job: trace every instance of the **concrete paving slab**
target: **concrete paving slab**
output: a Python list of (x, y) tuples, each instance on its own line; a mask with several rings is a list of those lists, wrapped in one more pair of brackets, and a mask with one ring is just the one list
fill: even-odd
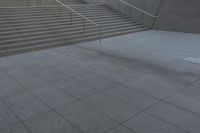
[(47, 113), (43, 113), (24, 122), (26, 126), (30, 129), (31, 132), (40, 133), (65, 133), (83, 133), (80, 130), (73, 126), (68, 122), (66, 121), (61, 117), (54, 112), (49, 112)]
[(96, 75), (92, 73), (86, 73), (84, 74), (77, 77), (77, 78), (79, 81), (84, 83), (98, 90), (104, 90), (109, 88), (115, 85), (116, 83), (112, 81), (101, 76)]
[[(150, 132), (169, 133), (171, 132), (182, 133), (188, 132), (195, 133), (199, 133), (200, 127), (199, 109), (200, 93), (199, 89), (200, 73), (200, 65), (184, 61), (183, 59), (189, 57), (199, 57), (200, 46), (199, 44), (200, 36), (196, 34), (191, 34), (151, 30), (143, 32), (104, 39), (101, 44), (96, 41), (86, 42), (75, 45), (10, 56), (0, 58), (0, 102), (2, 99), (5, 101), (0, 103), (0, 133), (11, 132), (21, 133), (29, 131), (34, 132), (55, 132), (86, 133), (119, 132), (128, 133), (136, 131), (143, 133)], [(137, 114), (137, 111), (133, 111), (132, 108), (140, 110), (144, 110), (146, 114)], [(91, 99), (85, 103), (85, 99)], [(118, 122), (123, 122), (127, 120), (125, 124)], [(22, 122), (26, 124), (24, 128)], [(75, 102), (74, 99), (80, 100)]]
[(139, 113), (140, 111), (135, 108), (132, 107), (121, 102), (116, 100), (116, 99), (111, 98), (108, 96), (104, 94), (100, 93), (101, 94), (94, 95), (86, 99), (84, 99), (84, 102), (92, 106), (101, 112), (105, 114), (111, 118), (121, 123), (127, 120), (131, 117)]
[(32, 93), (26, 92), (22, 92), (22, 93), (10, 95), (6, 97), (3, 98), (5, 101), (9, 106), (16, 114), (20, 119), (21, 120), (25, 120), (35, 116), (41, 113), (50, 111), (50, 109), (38, 99), (31, 94)]
[(10, 127), (2, 130), (0, 130), (0, 133), (30, 133), (28, 129), (27, 129), (21, 124), (17, 124), (15, 125)]
[(120, 100), (125, 103), (129, 104), (131, 106), (135, 107), (139, 109), (144, 110), (149, 107), (158, 102), (158, 99), (156, 99), (147, 95), (141, 93), (137, 91), (132, 89), (132, 90), (127, 88), (123, 86), (115, 86), (117, 87), (113, 87), (105, 91), (105, 93), (115, 98)]
[(115, 128), (108, 132), (109, 133), (136, 133), (127, 128), (123, 126), (119, 126)]
[(123, 124), (128, 127), (137, 133), (167, 133), (165, 132), (170, 133), (186, 133), (186, 131), (176, 128), (176, 127), (164, 122), (149, 115), (144, 113), (139, 114), (138, 116), (134, 117)]
[(85, 83), (76, 82), (76, 83), (68, 87), (60, 87), (62, 90), (68, 93), (77, 98), (82, 99), (89, 97), (98, 93), (99, 93), (99, 91), (93, 88), (88, 85), (84, 84)]
[(200, 116), (190, 112), (184, 110), (176, 107), (172, 105), (170, 105), (166, 103), (161, 102), (161, 103), (149, 109), (147, 112), (161, 119), (174, 125), (188, 132), (197, 133), (199, 132), (200, 128)]
[(55, 108), (60, 106), (69, 104), (74, 102), (78, 100), (77, 99), (66, 93), (55, 86), (50, 84), (46, 85), (46, 86), (36, 89), (30, 91), (35, 94), (38, 97), (44, 102), (52, 108)]
[(13, 94), (24, 91), (26, 91), (26, 89), (16, 81), (10, 77), (6, 75), (2, 74), (1, 76), (5, 77), (3, 78), (1, 78), (0, 81), (0, 98)]
[(3, 129), (8, 127), (14, 125), (19, 122), (19, 121), (9, 108), (0, 100), (0, 133), (2, 129), (3, 131)]
[(156, 84), (149, 83), (138, 79), (133, 79), (131, 80), (123, 83), (123, 85), (124, 85), (131, 89), (141, 91), (141, 92), (156, 98), (160, 99), (164, 99), (174, 93), (176, 91), (172, 88), (165, 88), (160, 86)]
[(182, 108), (186, 110), (188, 110), (192, 112), (200, 115), (200, 100), (194, 98), (186, 95), (185, 94), (180, 92), (181, 93), (177, 93), (173, 95), (167, 99), (164, 101), (166, 101), (172, 104)]
[(66, 106), (62, 106), (64, 107), (57, 108), (57, 110), (64, 118), (68, 120), (73, 124), (79, 128), (84, 132), (91, 133), (100, 133), (108, 131), (110, 129), (111, 129), (117, 125), (118, 124), (114, 121), (101, 114), (95, 110), (86, 105), (79, 102)]
[(184, 89), (181, 91), (184, 95), (192, 97), (197, 99), (200, 100), (200, 87), (195, 86), (192, 86), (188, 87)]

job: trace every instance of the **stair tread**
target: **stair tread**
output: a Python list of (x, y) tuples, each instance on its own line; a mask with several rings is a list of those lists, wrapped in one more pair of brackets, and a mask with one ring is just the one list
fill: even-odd
[[(46, 45), (48, 46), (51, 45), (55, 45), (55, 48), (58, 44), (57, 43), (67, 44), (68, 43), (75, 43), (73, 42), (79, 43), (80, 41), (93, 39), (97, 40), (95, 39), (99, 40), (99, 38), (95, 36), (90, 36), (81, 38), (77, 39), (73, 39), (64, 41), (63, 40), (59, 42), (59, 40), (55, 39), (54, 41), (50, 40), (52, 41), (47, 41), (47, 44), (44, 44), (44, 41), (43, 43), (41, 42), (36, 43), (36, 45), (30, 45), (26, 44), (29, 46), (25, 47), (22, 47), (14, 49), (6, 50), (0, 50), (0, 55), (1, 53), (1, 52), (6, 51), (13, 51), (17, 49), (26, 49), (30, 47), (30, 48), (35, 47), (42, 47)], [(104, 35), (101, 37), (105, 38), (113, 36), (126, 34), (131, 33), (137, 32), (139, 31), (143, 31), (147, 29), (145, 28), (141, 28), (137, 29), (125, 31), (115, 33), (114, 31), (114, 33), (112, 32)], [(32, 44), (34, 43), (29, 43)], [(43, 44), (40, 44), (41, 43)]]
[[(53, 34), (51, 33), (38, 36), (33, 36), (25, 37), (24, 39), (23, 35), (21, 38), (16, 38), (8, 40), (2, 41), (0, 41), (0, 44), (7, 43), (12, 44), (12, 43), (16, 43), (16, 41), (30, 41), (30, 39), (34, 39), (37, 40), (35, 39), (46, 38), (50, 38), (55, 36), (59, 36), (57, 35), (62, 36), (60, 35), (64, 36), (68, 36), (68, 35), (71, 37), (75, 37), (79, 35), (75, 34), (72, 33), (81, 33), (78, 31), (79, 32), (75, 31), (73, 32), (69, 32), (59, 33), (55, 34), (55, 33)], [(130, 29), (134, 29), (138, 27), (144, 27), (140, 25), (137, 26), (133, 27), (130, 26), (126, 27), (119, 28), (121, 27), (118, 28), (104, 29), (103, 28), (102, 32), (106, 32), (106, 31), (110, 32), (117, 31)], [(96, 30), (99, 30), (95, 28), (96, 29), (92, 29), (95, 31)], [(73, 35), (70, 36), (70, 34), (71, 34)], [(1, 44), (0, 48), (2, 46)], [(88, 31), (90, 31), (89, 29)], [(7, 44), (3, 44), (5, 45)], [(66, 34), (67, 33), (69, 34)]]
[[(80, 27), (84, 26), (83, 25), (82, 23), (77, 23), (79, 24), (68, 25), (64, 24), (62, 25), (58, 24), (56, 25), (52, 25), (46, 26), (48, 25), (43, 26), (41, 25), (38, 27), (28, 28), (22, 29), (22, 26), (19, 30), (19, 28), (16, 28), (16, 30), (13, 30), (13, 27), (8, 27), (11, 29), (4, 29), (4, 32), (0, 32), (1, 37), (2, 36), (11, 34), (20, 33), (35, 32), (49, 29), (50, 28), (52, 30), (57, 30), (66, 28), (68, 29), (72, 29)], [(134, 25), (139, 23), (133, 22), (128, 22), (124, 21), (126, 22), (120, 21), (122, 22), (111, 23), (103, 24), (100, 26), (105, 27), (111, 26), (124, 25), (122, 26), (127, 25)], [(90, 27), (96, 27), (96, 26), (89, 23), (86, 24), (87, 28)]]
[(98, 27), (88, 23), (86, 25), (85, 33), (83, 33), (83, 27), (82, 18), (73, 14), (73, 24), (67, 24), (71, 21), (69, 17), (64, 17), (68, 15), (65, 11), (61, 10), (62, 16), (60, 16), (60, 10), (58, 10), (58, 7), (34, 7), (30, 8), (26, 7), (18, 8), (0, 8), (0, 56), (7, 55), (20, 52), (32, 51), (45, 48), (52, 47), (67, 45), (74, 43), (78, 43), (83, 41), (96, 40), (100, 39), (99, 32), (101, 34), (101, 38), (103, 38), (120, 35), (141, 31), (146, 30), (148, 28), (127, 17), (114, 10), (102, 5), (68, 5), (77, 11), (94, 22), (101, 25), (101, 33), (98, 28)]

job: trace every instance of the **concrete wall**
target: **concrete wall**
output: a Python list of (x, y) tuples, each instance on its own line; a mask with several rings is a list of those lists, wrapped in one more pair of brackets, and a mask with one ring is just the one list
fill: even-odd
[(85, 2), (89, 4), (104, 4), (105, 2), (105, 0), (82, 0)]
[(83, 4), (83, 0), (59, 0), (67, 4)]
[(137, 7), (150, 13), (155, 15), (156, 14), (158, 9), (160, 5), (161, 0), (123, 0)]
[[(120, 8), (120, 12), (132, 18), (138, 22), (143, 24), (148, 27), (151, 28), (153, 24), (155, 19), (145, 14), (143, 16), (142, 12), (139, 11), (133, 8), (131, 8), (125, 4), (121, 3), (119, 6), (119, 1), (115, 0), (108, 0), (106, 4), (119, 11), (119, 7)], [(137, 7), (154, 15), (156, 15), (160, 5), (161, 0), (123, 0)]]
[[(162, 30), (167, 30), (183, 32), (200, 33), (200, 0), (124, 0), (133, 5), (152, 14), (157, 15), (159, 16), (156, 20), (153, 28), (155, 29)], [(130, 11), (130, 9), (126, 6), (121, 5), (121, 9), (120, 9), (122, 13), (132, 17), (133, 18), (140, 23), (141, 19), (141, 15), (139, 12), (135, 11)], [(144, 25), (148, 26), (150, 27), (154, 20), (147, 16), (145, 16), (144, 19)], [(119, 6), (116, 0), (110, 0), (110, 5), (112, 5), (112, 8), (119, 10)], [(85, 0), (91, 3), (97, 3), (95, 2), (101, 3), (105, 1), (103, 0)]]
[(159, 16), (156, 22), (154, 27), (155, 29), (164, 30), (168, 30), (185, 32), (200, 33), (200, 0), (164, 0), (161, 5), (159, 13)]

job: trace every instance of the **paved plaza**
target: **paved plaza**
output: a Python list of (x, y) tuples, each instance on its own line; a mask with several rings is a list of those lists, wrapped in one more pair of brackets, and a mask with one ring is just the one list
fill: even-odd
[(88, 42), (62, 47), (22, 54), (4, 57), (0, 57), (0, 133), (200, 133), (200, 64), (187, 60), (191, 58), (200, 59), (200, 35), (195, 34), (151, 30), (148, 31), (140, 32), (127, 35), (104, 39), (101, 44), (97, 41)]

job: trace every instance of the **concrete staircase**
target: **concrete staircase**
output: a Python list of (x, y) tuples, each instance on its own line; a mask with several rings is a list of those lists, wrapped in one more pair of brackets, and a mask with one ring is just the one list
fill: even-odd
[[(73, 21), (71, 24), (69, 12), (63, 8), (53, 6), (51, 7), (38, 7), (4, 8), (0, 8), (0, 56), (36, 50), (53, 47), (68, 45), (85, 41), (99, 39), (99, 34), (98, 29), (96, 26), (86, 22), (85, 32), (83, 29), (83, 19), (73, 13)], [(140, 31), (147, 30), (147, 28), (140, 24), (105, 6), (95, 5), (73, 5), (72, 8), (93, 21), (101, 25), (101, 34), (102, 38), (114, 36), (136, 32)]]

